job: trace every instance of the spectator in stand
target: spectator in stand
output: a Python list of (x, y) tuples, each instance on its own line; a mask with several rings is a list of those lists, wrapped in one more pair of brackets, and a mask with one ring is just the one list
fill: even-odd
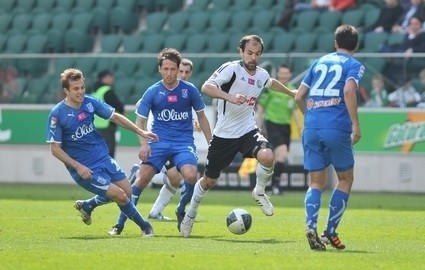
[(384, 83), (383, 78), (381, 74), (375, 74), (372, 78), (372, 89), (370, 92), (370, 99), (365, 103), (365, 107), (386, 107), (388, 104), (388, 95), (387, 91), (384, 87)]
[(405, 32), (409, 30), (410, 20), (411, 18), (416, 16), (417, 17), (424, 18), (425, 16), (425, 7), (423, 1), (424, 0), (410, 0), (410, 4), (408, 8), (405, 11), (404, 15), (398, 23), (392, 27), (392, 32)]
[(21, 90), (16, 79), (17, 77), (17, 70), (13, 67), (9, 66), (2, 70), (0, 70), (0, 103), (11, 103), (15, 102), (21, 92)]
[(363, 30), (363, 32), (367, 32), (371, 31), (378, 32), (391, 32), (394, 26), (400, 21), (403, 16), (404, 12), (404, 8), (400, 4), (399, 0), (385, 0), (385, 6), (381, 7), (380, 15), (376, 23), (372, 26)]
[(388, 96), (389, 103), (389, 107), (398, 107), (402, 108), (409, 107), (414, 107), (421, 101), (421, 97), (417, 90), (412, 86), (410, 78), (407, 78), (405, 83), (399, 88)]
[(414, 15), (410, 20), (409, 28), (404, 41), (400, 46), (392, 47), (384, 46), (382, 52), (404, 52), (404, 58), (392, 58), (388, 59), (389, 63), (386, 65), (384, 73), (387, 78), (396, 86), (402, 80), (402, 74), (405, 73), (410, 74), (415, 73), (419, 70), (425, 68), (425, 63), (422, 58), (418, 58), (412, 57), (416, 53), (421, 53), (425, 52), (425, 32), (422, 27), (423, 19)]
[(316, 10), (323, 11), (327, 10), (336, 11), (344, 11), (348, 9), (354, 8), (358, 5), (356, 0), (311, 0), (310, 3), (302, 2), (304, 1), (299, 1), (295, 5), (295, 11)]

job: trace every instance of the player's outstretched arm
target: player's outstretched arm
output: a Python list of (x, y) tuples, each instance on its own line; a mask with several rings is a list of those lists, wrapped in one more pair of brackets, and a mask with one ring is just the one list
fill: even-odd
[(111, 118), (111, 122), (112, 121), (118, 125), (131, 131), (135, 133), (143, 138), (147, 140), (151, 140), (156, 141), (158, 140), (158, 136), (154, 133), (140, 129), (137, 125), (132, 122), (126, 117), (120, 114), (115, 112)]
[(357, 143), (360, 139), (361, 137), (361, 133), (358, 115), (357, 108), (358, 110), (357, 97), (356, 91), (357, 89), (357, 85), (355, 81), (353, 80), (348, 80), (344, 88), (344, 100), (346, 104), (347, 110), (349, 114), (352, 124), (352, 143), (353, 145)]
[(281, 92), (288, 95), (289, 96), (293, 98), (295, 98), (295, 96), (297, 92), (297, 90), (292, 90), (287, 87), (277, 80), (273, 78), (271, 78), (272, 84), (270, 88), (275, 91)]

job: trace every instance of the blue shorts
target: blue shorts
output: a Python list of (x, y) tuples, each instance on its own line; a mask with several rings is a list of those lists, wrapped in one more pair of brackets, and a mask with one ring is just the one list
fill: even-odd
[(159, 173), (168, 160), (178, 168), (179, 172), (183, 165), (189, 164), (192, 165), (197, 166), (198, 158), (196, 151), (196, 147), (194, 144), (180, 143), (159, 142), (150, 142), (151, 152), (151, 156), (143, 163), (151, 166), (155, 169), (156, 173)]
[(108, 189), (110, 184), (116, 182), (126, 179), (126, 175), (114, 159), (108, 156), (103, 160), (96, 164), (95, 168), (90, 168), (92, 171), (92, 178), (88, 180), (84, 180), (77, 172), (74, 168), (68, 168), (69, 172), (76, 183), (88, 191), (103, 197), (106, 197), (106, 193)]
[(354, 168), (354, 157), (351, 139), (351, 133), (349, 132), (336, 129), (304, 129), (302, 140), (304, 151), (304, 168), (309, 171), (320, 171), (332, 164), (336, 171), (345, 171)]

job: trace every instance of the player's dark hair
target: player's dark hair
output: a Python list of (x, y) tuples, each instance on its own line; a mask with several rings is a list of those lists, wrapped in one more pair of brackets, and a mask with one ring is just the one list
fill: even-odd
[(238, 48), (244, 52), (245, 50), (246, 45), (249, 41), (254, 40), (260, 43), (261, 45), (261, 53), (263, 52), (264, 48), (264, 43), (262, 39), (262, 38), (257, 35), (249, 35), (242, 37), (242, 38), (239, 43), (239, 47)]
[(358, 43), (358, 33), (357, 29), (353, 26), (349, 25), (341, 25), (336, 29), (335, 34), (335, 40), (339, 48), (344, 49), (350, 51), (354, 51), (357, 49)]
[(191, 71), (193, 70), (193, 62), (187, 58), (182, 58), (181, 60), (181, 64), (185, 66), (189, 66)]
[(84, 82), (85, 79), (83, 75), (82, 71), (79, 70), (74, 68), (70, 68), (63, 71), (60, 76), (60, 82), (63, 89), (68, 89), (69, 91), (70, 81), (76, 81), (81, 80)]
[(165, 49), (161, 50), (158, 56), (158, 66), (161, 67), (164, 60), (169, 60), (176, 63), (178, 67), (180, 65), (181, 61), (181, 56), (177, 49), (171, 48), (163, 48)]
[(284, 64), (282, 64), (278, 67), (281, 68), (285, 68), (289, 70), (291, 73), (292, 71), (292, 69), (290, 65)]

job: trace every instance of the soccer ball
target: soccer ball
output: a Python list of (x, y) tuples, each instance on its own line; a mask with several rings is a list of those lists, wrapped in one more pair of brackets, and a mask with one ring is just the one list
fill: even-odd
[(250, 228), (252, 224), (252, 217), (250, 213), (243, 209), (237, 208), (238, 209), (233, 209), (228, 215), (226, 219), (226, 224), (229, 231), (235, 234), (240, 235), (246, 233)]

